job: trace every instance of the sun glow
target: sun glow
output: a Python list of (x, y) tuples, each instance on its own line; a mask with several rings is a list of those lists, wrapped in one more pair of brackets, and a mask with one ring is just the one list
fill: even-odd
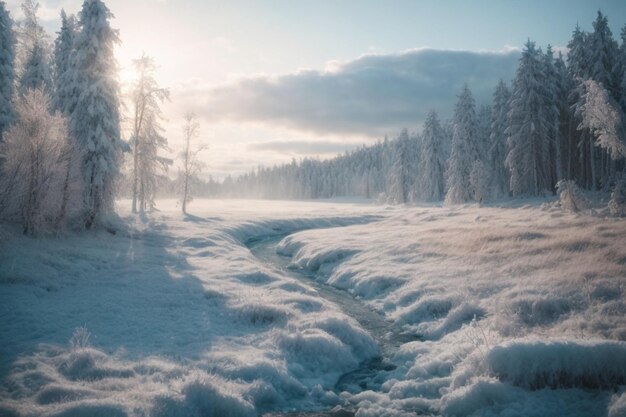
[(119, 72), (119, 80), (123, 89), (125, 89), (133, 83), (136, 79), (136, 73), (135, 69), (131, 66), (121, 66)]

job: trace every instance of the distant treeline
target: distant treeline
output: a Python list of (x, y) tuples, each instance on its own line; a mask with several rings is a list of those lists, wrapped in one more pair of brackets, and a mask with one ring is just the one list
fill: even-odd
[(299, 199), (344, 196), (363, 196), (395, 203), (419, 201), (445, 201), (451, 204), (512, 196), (534, 196), (554, 193), (556, 184), (562, 180), (572, 180), (587, 190), (610, 189), (622, 178), (624, 167), (624, 114), (626, 110), (626, 26), (622, 29), (620, 43), (614, 39), (605, 16), (599, 11), (591, 32), (587, 33), (576, 27), (568, 44), (569, 51), (566, 57), (547, 46), (544, 52), (529, 40), (523, 49), (516, 75), (510, 86), (501, 81), (495, 88), (492, 104), (477, 108), (468, 85), (461, 90), (452, 120), (440, 121), (436, 111), (432, 109), (419, 133), (411, 134), (405, 129), (394, 139), (385, 139), (372, 146), (364, 147), (329, 160), (306, 159), (268, 168), (261, 168), (236, 178), (227, 178), (220, 185), (212, 181), (206, 184), (213, 196)]

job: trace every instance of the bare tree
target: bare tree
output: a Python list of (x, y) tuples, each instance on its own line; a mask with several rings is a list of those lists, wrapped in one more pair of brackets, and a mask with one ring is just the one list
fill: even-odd
[(161, 134), (161, 128), (159, 124), (161, 117), (160, 104), (169, 98), (169, 90), (159, 87), (154, 77), (156, 67), (152, 58), (144, 55), (133, 62), (138, 73), (138, 78), (132, 92), (132, 105), (134, 110), (133, 119), (133, 131), (131, 140), (133, 151), (132, 196), (132, 212), (137, 213), (137, 200), (140, 199), (140, 211), (144, 211), (148, 202), (152, 207), (153, 199), (148, 190), (154, 181), (156, 171), (159, 167), (166, 168), (171, 161), (157, 157), (158, 148), (166, 148), (168, 142)]
[(17, 122), (5, 133), (4, 140), (0, 146), (0, 153), (5, 161), (2, 167), (3, 173), (2, 178), (10, 184), (0, 184), (0, 189), (10, 190), (3, 215), (21, 222), (25, 234), (39, 234), (51, 232), (59, 228), (66, 217), (68, 207), (80, 208), (80, 204), (68, 200), (81, 194), (75, 190), (80, 187), (79, 169), (75, 163), (79, 158), (71, 153), (76, 151), (68, 139), (66, 119), (58, 114), (51, 115), (49, 111), (50, 105), (50, 98), (42, 89), (28, 91), (16, 102)]
[(199, 153), (208, 148), (206, 145), (200, 145), (192, 150), (191, 143), (198, 135), (199, 125), (197, 117), (194, 113), (188, 113), (185, 115), (184, 136), (185, 146), (184, 151), (180, 154), (183, 164), (181, 173), (183, 185), (181, 200), (182, 202), (182, 212), (187, 215), (187, 203), (191, 201), (193, 196), (190, 191), (190, 180), (199, 174), (204, 165), (198, 158)]

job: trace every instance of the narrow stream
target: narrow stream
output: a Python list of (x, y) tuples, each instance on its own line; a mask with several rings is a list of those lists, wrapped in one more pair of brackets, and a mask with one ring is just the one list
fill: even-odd
[[(359, 368), (340, 377), (335, 387), (336, 392), (346, 391), (356, 393), (368, 389), (377, 390), (384, 381), (384, 372), (396, 369), (390, 360), (401, 344), (415, 339), (408, 338), (381, 314), (372, 309), (346, 291), (331, 286), (318, 281), (315, 273), (297, 268), (290, 267), (291, 258), (277, 253), (277, 245), (286, 235), (276, 235), (247, 241), (246, 245), (254, 256), (264, 264), (277, 271), (282, 275), (291, 277), (316, 290), (319, 296), (331, 302), (340, 308), (344, 313), (357, 321), (363, 329), (367, 331), (378, 344), (381, 356), (362, 363)], [(314, 412), (276, 413), (264, 415), (275, 417), (279, 416), (338, 417), (355, 415), (350, 409), (331, 412)]]

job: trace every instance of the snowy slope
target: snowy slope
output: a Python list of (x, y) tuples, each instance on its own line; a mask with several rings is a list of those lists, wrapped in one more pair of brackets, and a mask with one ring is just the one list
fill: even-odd
[[(538, 205), (501, 208), (380, 207), (360, 202), (277, 202), (234, 200), (193, 202), (194, 216), (182, 217), (172, 201), (159, 202), (160, 211), (141, 218), (128, 215), (128, 202), (120, 202), (121, 218), (111, 220), (115, 235), (103, 231), (47, 240), (24, 238), (15, 230), (3, 228), (0, 255), (0, 415), (117, 416), (247, 416), (272, 411), (325, 409), (338, 405), (358, 409), (357, 416), (436, 414), (453, 416), (516, 415), (621, 416), (626, 410), (626, 222), (571, 214)], [(311, 272), (320, 281), (345, 290), (385, 316), (391, 328), (401, 329), (401, 334), (389, 334), (397, 348), (388, 359), (394, 366), (378, 369), (365, 389), (341, 393), (333, 389), (340, 378), (381, 353), (381, 344), (348, 313), (305, 282), (267, 266), (250, 252), (244, 243), (261, 237), (290, 234), (278, 245), (280, 252), (292, 257), (293, 266)]]
[[(241, 242), (254, 237), (310, 227), (338, 226), (372, 220), (375, 209), (369, 205), (236, 202), (207, 202), (197, 210), (197, 216), (181, 217), (173, 204), (144, 219), (125, 216), (114, 225), (119, 231), (115, 236), (103, 231), (53, 240), (34, 240), (5, 230), (0, 259), (0, 341), (0, 353), (3, 384), (1, 410), (10, 415), (9, 410), (35, 416), (67, 412), (62, 415), (143, 415), (144, 411), (156, 415), (204, 415), (214, 407), (223, 407), (235, 415), (250, 415), (257, 411), (307, 404), (326, 403), (335, 403), (338, 399), (324, 392), (332, 387), (339, 376), (378, 352), (375, 343), (357, 324), (306, 287), (260, 266)], [(75, 330), (84, 325), (91, 334), (88, 347), (70, 349), (69, 342)], [(231, 415), (215, 409), (213, 415)], [(334, 326), (337, 320), (347, 325)]]
[(331, 285), (346, 289), (403, 327), (405, 332), (423, 340), (404, 344), (393, 359), (398, 368), (389, 373), (377, 392), (362, 392), (350, 400), (361, 408), (359, 416), (422, 412), (449, 415), (541, 415), (595, 416), (600, 415), (624, 415), (624, 392), (626, 385), (626, 221), (571, 214), (546, 204), (513, 208), (461, 207), (453, 209), (432, 207), (410, 209), (379, 222), (347, 227), (339, 234), (331, 230), (305, 231), (286, 237), (279, 246), (282, 253), (292, 256), (295, 267), (319, 271), (319, 278)]

